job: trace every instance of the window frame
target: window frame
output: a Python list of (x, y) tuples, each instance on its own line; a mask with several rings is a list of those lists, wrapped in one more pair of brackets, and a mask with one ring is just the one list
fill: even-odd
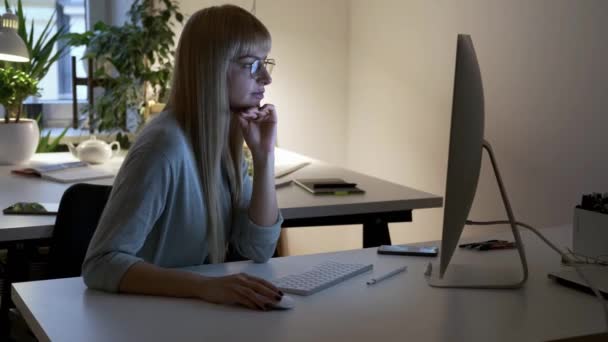
[[(58, 99), (36, 99), (32, 103), (40, 103), (43, 107), (42, 126), (52, 130), (54, 136), (55, 130), (52, 128), (63, 128), (72, 125), (72, 96), (60, 96), (63, 94), (71, 94), (71, 56), (67, 54), (64, 58), (57, 61), (58, 65), (59, 83), (58, 81), (59, 94)], [(101, 21), (109, 24), (117, 20), (112, 17), (114, 2), (116, 0), (108, 0), (104, 1), (94, 0), (84, 0), (85, 12), (85, 24), (86, 30), (90, 30), (96, 22)], [(57, 19), (60, 20), (60, 15), (59, 7), (64, 5), (61, 0), (57, 0), (57, 11), (58, 15)], [(87, 103), (86, 98), (77, 100), (79, 107)], [(78, 134), (77, 130), (70, 129), (69, 133)], [(131, 0), (126, 0), (130, 6)], [(69, 78), (65, 77), (69, 74)]]

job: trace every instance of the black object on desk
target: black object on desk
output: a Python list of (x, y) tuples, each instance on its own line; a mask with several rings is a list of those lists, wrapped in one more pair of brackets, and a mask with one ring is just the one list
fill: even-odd
[(358, 188), (356, 183), (346, 182), (345, 180), (337, 178), (314, 178), (310, 179), (295, 179), (294, 183), (311, 193), (315, 194), (338, 195), (359, 194), (364, 193), (364, 190)]
[(592, 194), (583, 195), (582, 197), (581, 204), (577, 208), (604, 213), (608, 214), (608, 193), (601, 194), (599, 193), (590, 193)]
[(486, 241), (463, 244), (459, 245), (460, 248), (473, 249), (479, 250), (481, 251), (501, 249), (511, 249), (515, 248), (515, 243), (513, 242), (502, 240), (488, 240)]
[(2, 210), (5, 215), (56, 215), (57, 213), (58, 205), (50, 203), (26, 202), (18, 202)]

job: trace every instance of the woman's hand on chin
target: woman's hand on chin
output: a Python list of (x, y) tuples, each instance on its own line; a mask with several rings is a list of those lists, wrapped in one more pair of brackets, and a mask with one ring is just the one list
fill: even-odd
[(262, 158), (273, 152), (276, 140), (277, 124), (277, 114), (274, 105), (270, 104), (266, 104), (260, 107), (253, 107), (242, 110), (236, 113), (243, 135), (244, 139), (252, 153), (253, 159)]

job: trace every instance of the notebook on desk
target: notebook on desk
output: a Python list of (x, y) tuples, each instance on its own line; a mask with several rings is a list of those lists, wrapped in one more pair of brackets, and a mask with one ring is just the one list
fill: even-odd
[(360, 194), (364, 193), (364, 190), (358, 188), (356, 183), (348, 182), (339, 178), (311, 178), (309, 179), (294, 179), (294, 183), (312, 194), (325, 195), (337, 195)]
[(61, 183), (69, 183), (114, 177), (114, 174), (94, 168), (83, 162), (67, 162), (69, 163), (64, 163), (44, 165), (20, 169), (12, 170), (11, 173), (19, 175), (37, 177)]

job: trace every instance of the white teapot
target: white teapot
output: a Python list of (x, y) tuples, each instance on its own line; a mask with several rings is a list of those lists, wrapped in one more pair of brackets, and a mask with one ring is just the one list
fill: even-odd
[[(109, 144), (101, 140), (97, 140), (95, 136), (91, 136), (91, 139), (79, 143), (77, 147), (70, 143), (67, 143), (68, 148), (73, 155), (80, 160), (88, 163), (97, 164), (103, 163), (110, 159), (114, 155), (120, 153), (120, 145), (118, 141), (115, 141)], [(117, 150), (112, 150), (112, 146), (116, 146)]]

